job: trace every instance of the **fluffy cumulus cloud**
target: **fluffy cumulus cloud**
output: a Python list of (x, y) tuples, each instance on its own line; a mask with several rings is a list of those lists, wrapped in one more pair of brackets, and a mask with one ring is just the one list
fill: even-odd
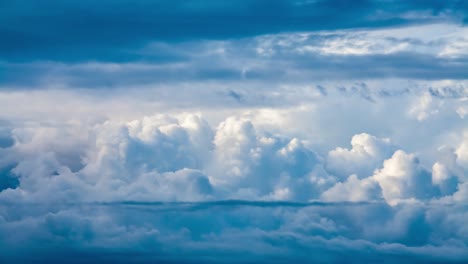
[(388, 138), (380, 138), (364, 133), (353, 136), (351, 140), (352, 149), (347, 149), (339, 147), (329, 152), (327, 158), (327, 169), (335, 175), (342, 178), (345, 178), (352, 174), (356, 174), (361, 178), (366, 177), (371, 175), (375, 169), (379, 168), (384, 160), (392, 155), (396, 148)]
[(314, 195), (315, 187), (321, 187), (322, 182), (315, 185), (313, 178), (319, 175), (323, 169), (320, 159), (312, 150), (305, 147), (301, 140), (294, 138), (288, 138), (269, 135), (262, 135), (256, 131), (251, 121), (241, 118), (231, 117), (222, 122), (218, 127), (214, 141), (215, 146), (214, 153), (214, 159), (213, 181), (235, 192), (228, 195), (238, 198), (255, 198), (279, 200), (306, 200)]
[[(5, 250), (0, 256), (3, 262), (60, 262), (62, 258), (74, 258), (79, 264), (99, 259), (105, 263), (136, 261), (143, 263), (160, 262), (245, 262), (262, 259), (267, 261), (340, 262), (352, 257), (358, 262), (370, 262), (383, 259), (393, 262), (424, 263), (464, 262), (467, 258), (466, 204), (468, 197), (466, 146), (466, 125), (451, 106), (441, 105), (441, 114), (421, 121), (414, 120), (409, 111), (416, 97), (412, 94), (398, 95), (397, 100), (405, 99), (401, 106), (388, 116), (388, 122), (381, 121), (377, 129), (371, 125), (380, 111), (394, 108), (392, 96), (377, 97), (373, 102), (360, 95), (330, 90), (325, 97), (320, 91), (304, 95), (317, 102), (309, 106), (300, 100), (300, 106), (258, 106), (254, 108), (230, 105), (215, 113), (205, 109), (203, 114), (165, 109), (158, 114), (138, 116), (139, 112), (130, 112), (130, 117), (109, 115), (81, 118), (81, 112), (70, 112), (71, 120), (63, 120), (60, 113), (50, 112), (52, 119), (39, 121), (26, 110), (16, 118), (2, 123), (0, 157), (0, 244)], [(366, 112), (371, 121), (355, 127), (351, 124), (339, 125), (352, 117), (356, 120)], [(354, 104), (335, 113), (343, 114), (340, 118), (324, 113), (341, 106), (343, 100)], [(425, 140), (424, 144), (413, 144), (416, 135)], [(440, 100), (449, 100), (440, 95), (429, 95)], [(97, 111), (84, 103), (87, 112)], [(363, 126), (374, 133), (362, 133)], [(406, 130), (394, 124), (409, 125)], [(329, 120), (338, 121), (336, 125), (329, 125)], [(337, 127), (347, 128), (336, 134)], [(415, 129), (427, 129), (421, 134)], [(300, 122), (309, 119), (311, 124)]]
[[(432, 168), (426, 168), (415, 154), (399, 150), (390, 140), (363, 133), (354, 135), (351, 140), (352, 149), (336, 148), (321, 155), (305, 140), (267, 131), (248, 114), (228, 117), (217, 124), (211, 124), (198, 114), (182, 113), (176, 115), (158, 114), (127, 122), (103, 121), (92, 125), (69, 124), (70, 128), (36, 125), (11, 129), (13, 144), (2, 149), (1, 233), (3, 238), (0, 243), (7, 251), (0, 256), (8, 262), (18, 258), (20, 252), (28, 252), (19, 261), (59, 261), (52, 248), (69, 257), (75, 256), (80, 263), (99, 257), (105, 262), (115, 262), (121, 250), (128, 252), (122, 261), (141, 258), (142, 263), (154, 261), (198, 261), (235, 262), (262, 258), (285, 260), (339, 262), (351, 255), (358, 254), (357, 262), (387, 258), (393, 261), (426, 262), (458, 262), (466, 259), (467, 246), (466, 213), (464, 209), (467, 194), (463, 154), (466, 138), (462, 134), (456, 148), (441, 148)], [(49, 247), (38, 248), (40, 241), (48, 241)], [(183, 252), (183, 257), (178, 258), (176, 252)], [(317, 252), (312, 258), (309, 252)]]
[(249, 0), (99, 1), (5, 1), (0, 3), (0, 201), (0, 263), (434, 263), (466, 263), (468, 259), (468, 54), (467, 35), (468, 7), (465, 1), (433, 1)]
[[(5, 192), (5, 197), (13, 199), (25, 199), (26, 201), (53, 200), (68, 202), (85, 201), (144, 200), (185, 200), (200, 199), (211, 194), (212, 188), (208, 178), (200, 170), (210, 149), (211, 131), (205, 121), (198, 116), (192, 115), (179, 119), (163, 115), (158, 115), (122, 124), (109, 122), (98, 124), (84, 132), (88, 134), (87, 139), (69, 144), (67, 135), (59, 134), (31, 135), (21, 130), (13, 130), (13, 136), (19, 135), (18, 140), (10, 149), (9, 154), (4, 158), (16, 166), (10, 171), (18, 177), (19, 185), (17, 189)], [(20, 154), (28, 149), (34, 149), (35, 154), (27, 157)], [(55, 150), (50, 144), (41, 145), (39, 144), (53, 140), (57, 145)], [(70, 157), (64, 157), (63, 151)], [(54, 130), (62, 131), (62, 127)], [(15, 159), (18, 154), (20, 159)]]
[(401, 199), (426, 199), (434, 196), (435, 190), (432, 184), (430, 173), (420, 166), (420, 162), (414, 154), (408, 154), (403, 151), (399, 150), (389, 159), (384, 161), (383, 168), (376, 171), (374, 177), (381, 187), (383, 196), (390, 204)]
[(463, 163), (464, 138), (459, 147), (440, 150), (439, 158), (430, 169), (423, 166), (416, 155), (399, 149), (387, 138), (379, 138), (365, 133), (354, 135), (351, 140), (351, 149), (337, 148), (332, 150), (323, 158), (304, 140), (257, 129), (254, 121), (246, 115), (228, 117), (217, 125), (210, 125), (201, 115), (184, 113), (175, 116), (159, 114), (127, 122), (106, 121), (86, 128), (77, 123), (70, 128), (33, 126), (13, 129), (11, 134), (15, 144), (3, 150), (2, 163), (4, 182), (0, 198), (5, 200), (81, 202), (144, 201), (190, 201), (226, 199), (257, 200), (310, 201), (323, 198), (328, 201), (370, 201), (384, 199), (391, 204), (406, 200), (417, 200), (426, 201), (443, 195), (452, 195), (465, 181)]
[(48, 128), (33, 130), (26, 128), (13, 130), (14, 145), (4, 151), (8, 154), (1, 158), (5, 168), (5, 176), (17, 181), (17, 186), (7, 186), (0, 196), (6, 200), (21, 199), (28, 201), (62, 201), (66, 202), (89, 201), (185, 201), (223, 199), (295, 200), (306, 201), (319, 194), (318, 190), (325, 188), (331, 180), (326, 178), (322, 159), (298, 139), (257, 132), (251, 120), (240, 117), (230, 117), (215, 127), (211, 127), (201, 116), (192, 114), (181, 114), (176, 117), (165, 115), (155, 115), (125, 123), (105, 122), (88, 128), (86, 140), (74, 139), (63, 133), (63, 128)]

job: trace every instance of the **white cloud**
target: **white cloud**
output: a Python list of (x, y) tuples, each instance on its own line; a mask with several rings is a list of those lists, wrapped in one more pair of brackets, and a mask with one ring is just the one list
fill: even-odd
[(459, 182), (464, 182), (464, 171), (462, 167), (457, 163), (457, 155), (452, 148), (443, 147), (439, 151), (439, 160), (433, 165), (432, 170), (432, 180), (433, 184), (438, 185), (441, 191), (441, 195), (451, 195), (457, 190), (457, 186)]
[(311, 180), (307, 178), (314, 175), (321, 165), (321, 161), (314, 152), (306, 148), (300, 140), (296, 138), (291, 139), (262, 134), (257, 131), (251, 121), (245, 118), (229, 117), (218, 126), (214, 141), (215, 146), (214, 155), (215, 159), (209, 171), (214, 183), (229, 189), (232, 195), (237, 198), (242, 198), (247, 192), (249, 197), (254, 194), (269, 199), (283, 197), (289, 199), (306, 199), (315, 195)]
[(333, 174), (341, 178), (347, 178), (350, 174), (355, 174), (360, 178), (371, 176), (374, 170), (380, 167), (382, 161), (390, 157), (396, 149), (395, 147), (388, 138), (379, 138), (365, 133), (361, 133), (353, 136), (351, 140), (352, 149), (347, 149), (339, 147), (329, 152), (326, 161), (326, 168)]
[[(451, 196), (464, 181), (464, 171), (463, 141), (456, 149), (455, 154), (448, 152), (440, 156), (432, 166), (432, 173), (424, 168), (415, 155), (399, 151), (392, 155), (396, 148), (389, 138), (379, 138), (366, 133), (357, 134), (351, 138), (351, 149), (339, 148), (332, 149), (324, 159), (315, 151), (313, 141), (288, 136), (278, 126), (283, 125), (285, 115), (293, 113), (286, 110), (267, 112), (261, 110), (226, 118), (216, 126), (211, 125), (198, 114), (181, 113), (176, 115), (160, 114), (145, 117), (128, 122), (110, 121), (94, 124), (83, 122), (72, 122), (68, 124), (34, 124), (24, 127), (17, 127), (11, 131), (16, 144), (6, 149), (2, 149), (3, 155), (0, 162), (8, 175), (17, 175), (20, 185), (14, 190), (5, 190), (0, 196), (9, 201), (16, 199), (28, 201), (38, 200), (102, 201), (137, 200), (137, 201), (231, 199), (304, 201), (320, 199), (338, 201), (376, 200), (382, 195), (390, 203), (394, 204), (401, 200), (413, 199), (418, 200), (438, 199), (440, 195)], [(1, 185), (14, 187), (14, 182)], [(187, 182), (185, 187), (181, 187), (183, 180)], [(1, 176), (7, 180), (11, 176)]]
[[(0, 149), (0, 164), (14, 164), (12, 173), (19, 177), (19, 187), (0, 191), (0, 244), (3, 248), (34, 247), (43, 240), (54, 246), (72, 242), (76, 248), (82, 250), (106, 245), (105, 249), (139, 249), (140, 254), (154, 253), (163, 244), (166, 250), (157, 254), (167, 259), (181, 252), (192, 257), (206, 256), (215, 257), (217, 249), (230, 249), (234, 257), (241, 253), (277, 258), (292, 252), (297, 256), (310, 256), (310, 252), (317, 252), (321, 257), (336, 258), (336, 252), (365, 252), (362, 261), (395, 254), (422, 259), (429, 254), (442, 261), (466, 259), (466, 211), (460, 208), (466, 200), (468, 189), (460, 168), (464, 165), (464, 139), (458, 141), (454, 149), (442, 148), (430, 173), (415, 154), (409, 154), (401, 150), (396, 151), (392, 140), (364, 133), (353, 135), (350, 149), (332, 147), (325, 159), (314, 151), (314, 138), (287, 136), (288, 128), (280, 129), (290, 113), (286, 108), (280, 111), (270, 110), (230, 116), (213, 126), (199, 114), (183, 113), (174, 115), (158, 114), (128, 121), (82, 122), (42, 124), (35, 123), (26, 127), (18, 126), (12, 130), (15, 145)], [(167, 204), (151, 203), (151, 202), (191, 202), (186, 204)], [(31, 209), (29, 204), (48, 204)], [(247, 201), (215, 201), (227, 199), (242, 199)]]
[(468, 168), (468, 132), (465, 131), (464, 134), (463, 140), (460, 144), (456, 150), (457, 158), (458, 163), (464, 167), (465, 168), (465, 172)]
[[(323, 169), (321, 159), (298, 139), (276, 136), (258, 132), (251, 121), (243, 117), (229, 117), (214, 129), (199, 115), (189, 114), (181, 114), (177, 116), (161, 115), (151, 116), (125, 123), (109, 121), (85, 129), (43, 128), (22, 128), (14, 131), (16, 143), (1, 161), (6, 164), (14, 164), (13, 174), (20, 178), (18, 188), (2, 192), (0, 196), (9, 201), (16, 199), (27, 201), (109, 201), (132, 200), (142, 201), (181, 200), (188, 201), (195, 200), (236, 198), (241, 199), (269, 199), (307, 200), (313, 197), (318, 197), (322, 189), (327, 187), (330, 181), (322, 179), (326, 173)], [(76, 132), (76, 139), (66, 131)], [(85, 137), (80, 136), (82, 131), (87, 132)]]
[(352, 202), (373, 201), (381, 199), (381, 191), (377, 181), (371, 177), (364, 179), (359, 179), (356, 175), (352, 174), (345, 182), (340, 182), (335, 185), (331, 188), (326, 191), (321, 195), (322, 199), (326, 201), (343, 201)]
[(435, 189), (432, 183), (431, 174), (421, 166), (418, 158), (413, 154), (408, 154), (401, 150), (397, 150), (390, 159), (385, 160), (383, 164), (383, 168), (377, 171), (376, 172), (373, 177), (379, 184), (382, 189), (383, 198), (390, 204), (395, 204), (401, 200), (426, 199), (433, 197), (437, 194)]
[(419, 121), (423, 121), (439, 113), (438, 106), (434, 98), (430, 94), (426, 92), (419, 98), (415, 102), (413, 106), (409, 109), (409, 113), (410, 115), (411, 116)]
[(257, 38), (258, 43), (257, 52), (261, 55), (266, 56), (281, 52), (285, 49), (289, 49), (300, 54), (309, 53), (314, 53), (330, 55), (359, 55), (382, 54), (390, 54), (400, 52), (415, 52), (423, 54), (435, 54), (441, 57), (447, 57), (451, 58), (462, 57), (467, 54), (466, 50), (467, 39), (461, 36), (468, 34), (465, 28), (452, 24), (431, 24), (429, 25), (418, 25), (410, 27), (370, 30), (336, 31), (324, 31), (316, 33), (297, 33), (263, 36)]

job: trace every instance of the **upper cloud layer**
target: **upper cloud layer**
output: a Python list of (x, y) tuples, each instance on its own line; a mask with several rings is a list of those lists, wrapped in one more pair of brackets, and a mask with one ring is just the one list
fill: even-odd
[[(128, 0), (97, 3), (93, 1), (68, 2), (42, 1), (3, 1), (0, 16), (0, 32), (4, 40), (0, 45), (0, 58), (11, 60), (50, 60), (71, 61), (96, 60), (115, 61), (130, 60), (140, 57), (129, 51), (156, 39), (165, 42), (196, 39), (227, 39), (283, 32), (346, 29), (360, 27), (378, 28), (382, 27), (439, 21), (453, 21), (460, 22), (466, 20), (467, 7), (465, 1), (355, 1), (351, 2), (338, 0), (328, 1), (277, 0), (233, 1), (200, 1), (195, 0), (185, 1), (143, 1), (138, 4)], [(337, 12), (337, 10), (346, 10), (346, 12)]]
[[(288, 85), (322, 81), (344, 80), (360, 82), (364, 80), (376, 80), (394, 78), (405, 80), (466, 81), (468, 77), (466, 73), (468, 53), (466, 47), (468, 43), (466, 27), (454, 24), (441, 23), (425, 25), (413, 25), (400, 28), (367, 29), (309, 32), (298, 33), (294, 32), (220, 40), (195, 40), (173, 43), (158, 41), (151, 41), (140, 47), (132, 49), (136, 57), (130, 61), (101, 60), (88, 58), (78, 62), (47, 60), (27, 60), (20, 62), (0, 58), (0, 88), (9, 90), (18, 88), (31, 89), (57, 87), (72, 89), (86, 88), (99, 89), (122, 88), (130, 86), (135, 87), (147, 85), (176, 84), (191, 82), (218, 82), (222, 84), (243, 85), (260, 82), (271, 85), (279, 83)], [(447, 96), (447, 92), (457, 96), (467, 96), (466, 86), (460, 86), (448, 91), (432, 90), (433, 94)], [(359, 89), (369, 89), (364, 86)]]

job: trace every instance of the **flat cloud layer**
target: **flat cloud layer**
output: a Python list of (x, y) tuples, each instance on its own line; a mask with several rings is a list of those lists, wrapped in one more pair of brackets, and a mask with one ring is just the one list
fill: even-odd
[(340, 262), (345, 261), (354, 263), (371, 262), (384, 258), (391, 262), (414, 263), (463, 263), (466, 258), (466, 226), (464, 222), (467, 215), (460, 206), (428, 207), (417, 205), (406, 205), (391, 207), (384, 204), (300, 204), (240, 202), (233, 201), (218, 203), (171, 204), (147, 204), (131, 203), (99, 204), (32, 206), (21, 206), (14, 209), (1, 207), (3, 215), (10, 220), (1, 220), (2, 248), (2, 259), (8, 261), (39, 262), (46, 261), (59, 262), (68, 257), (75, 263), (99, 262), (104, 263), (123, 263), (127, 262), (148, 263), (160, 262), (175, 263), (231, 263), (257, 261), (274, 263), (292, 260), (309, 263), (322, 262)]
[(5, 1), (0, 4), (0, 152), (0, 263), (321, 263), (466, 263), (468, 259), (468, 73), (467, 4), (463, 1), (263, 1), (127, 1), (101, 2)]

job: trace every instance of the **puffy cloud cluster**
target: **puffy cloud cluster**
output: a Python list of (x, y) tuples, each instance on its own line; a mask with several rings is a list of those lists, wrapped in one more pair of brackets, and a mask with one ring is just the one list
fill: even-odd
[[(199, 169), (203, 167), (205, 155), (204, 148), (209, 148), (211, 130), (205, 121), (194, 115), (181, 119), (160, 115), (122, 124), (107, 122), (96, 125), (88, 130), (81, 140), (70, 137), (63, 128), (41, 130), (37, 134), (28, 134), (29, 129), (20, 129), (12, 131), (16, 142), (11, 148), (3, 150), (7, 153), (3, 160), (10, 159), (15, 166), (10, 171), (20, 179), (18, 188), (5, 190), (3, 194), (6, 199), (23, 199), (27, 201), (47, 201), (64, 202), (126, 200), (189, 200), (204, 199), (211, 194), (212, 188), (208, 178)], [(34, 149), (27, 155), (23, 155), (30, 149)]]
[[(327, 191), (323, 193), (322, 198), (331, 201), (362, 201), (377, 200), (382, 197), (388, 203), (392, 205), (405, 201), (410, 202), (434, 200), (443, 197), (448, 197), (452, 198), (461, 196), (465, 197), (466, 179), (465, 177), (466, 169), (459, 164), (456, 152), (452, 149), (443, 148), (440, 152), (440, 160), (434, 163), (432, 167), (432, 172), (421, 165), (420, 161), (415, 154), (407, 153), (402, 150), (395, 151), (391, 157), (385, 160), (379, 169), (376, 168), (370, 176), (361, 179), (355, 174), (350, 175), (345, 181), (338, 183)], [(345, 153), (349, 155), (350, 151), (344, 150), (339, 148), (329, 153), (329, 159), (337, 156), (337, 153)], [(372, 164), (372, 158), (368, 162)], [(462, 148), (464, 143), (459, 147)]]
[(422, 167), (420, 165), (418, 158), (413, 154), (408, 154), (403, 151), (399, 150), (389, 159), (384, 161), (383, 168), (379, 170), (375, 173), (374, 177), (381, 187), (383, 196), (388, 203), (394, 203), (399, 200), (404, 199), (427, 199), (435, 196), (436, 191), (432, 183), (430, 173)]
[(226, 187), (230, 193), (228, 198), (255, 199), (292, 200), (306, 200), (316, 195), (317, 188), (322, 188), (327, 181), (315, 181), (316, 178), (322, 176), (323, 170), (322, 162), (316, 153), (306, 147), (299, 139), (270, 135), (264, 135), (256, 130), (252, 122), (244, 118), (229, 117), (218, 126), (214, 141), (215, 148), (213, 152), (214, 159), (210, 174), (214, 182), (222, 188)]
[(427, 167), (416, 154), (403, 151), (389, 139), (362, 133), (352, 136), (350, 149), (338, 147), (322, 154), (315, 151), (309, 141), (266, 130), (251, 114), (231, 116), (213, 126), (200, 115), (184, 113), (177, 115), (158, 114), (127, 122), (108, 121), (88, 123), (48, 124), (30, 124), (26, 126), (4, 129), (5, 144), (0, 148), (0, 238), (0, 246), (8, 250), (0, 254), (0, 258), (9, 261), (18, 257), (20, 250), (30, 253), (21, 258), (23, 262), (54, 258), (54, 253), (46, 250), (35, 251), (43, 240), (67, 256), (79, 254), (78, 263), (87, 261), (84, 256), (102, 259), (104, 263), (115, 262), (115, 249), (140, 255), (143, 263), (154, 261), (190, 261), (195, 258), (208, 261), (219, 256), (229, 257), (232, 262), (261, 258), (274, 259), (295, 259), (305, 262), (341, 262), (348, 255), (360, 254), (357, 262), (370, 261), (384, 257), (392, 262), (410, 259), (415, 263), (426, 263), (430, 257), (442, 262), (462, 261), (467, 258), (468, 236), (465, 203), (468, 199), (466, 136), (460, 137), (455, 146), (440, 148), (436, 162)]
[(9, 130), (13, 145), (2, 148), (1, 167), (2, 190), (0, 199), (7, 201), (95, 202), (101, 201), (190, 201), (235, 199), (248, 200), (276, 200), (299, 201), (323, 200), (328, 201), (377, 201), (383, 199), (393, 205), (401, 201), (428, 201), (432, 199), (460, 197), (464, 191), (466, 164), (466, 136), (456, 149), (446, 148), (440, 151), (439, 160), (430, 167), (423, 166), (416, 155), (399, 150), (388, 138), (380, 138), (364, 133), (354, 135), (351, 140), (351, 150), (339, 147), (328, 152), (325, 157), (314, 151), (306, 141), (300, 139), (258, 129), (249, 115), (229, 117), (215, 126), (211, 125), (198, 114), (165, 115), (159, 114), (124, 123), (107, 121), (87, 126), (83, 124), (69, 124), (65, 126), (46, 126), (38, 124)]
[(326, 165), (328, 171), (337, 176), (345, 178), (352, 174), (355, 174), (361, 178), (371, 175), (374, 170), (380, 167), (383, 161), (391, 156), (396, 149), (396, 148), (388, 138), (379, 138), (365, 133), (361, 133), (352, 137), (351, 142), (352, 149), (347, 149), (339, 147), (329, 152)]
[(2, 159), (5, 176), (18, 181), (17, 186), (6, 186), (0, 197), (9, 201), (18, 199), (28, 201), (63, 201), (67, 202), (92, 201), (188, 201), (212, 199), (306, 200), (319, 195), (319, 190), (324, 189), (331, 180), (325, 178), (321, 158), (296, 138), (263, 134), (257, 131), (251, 121), (245, 118), (229, 117), (213, 130), (199, 115), (185, 114), (176, 117), (157, 115), (125, 123), (106, 122), (95, 125), (87, 130), (33, 127), (13, 130), (14, 145), (3, 150), (5, 154)]

